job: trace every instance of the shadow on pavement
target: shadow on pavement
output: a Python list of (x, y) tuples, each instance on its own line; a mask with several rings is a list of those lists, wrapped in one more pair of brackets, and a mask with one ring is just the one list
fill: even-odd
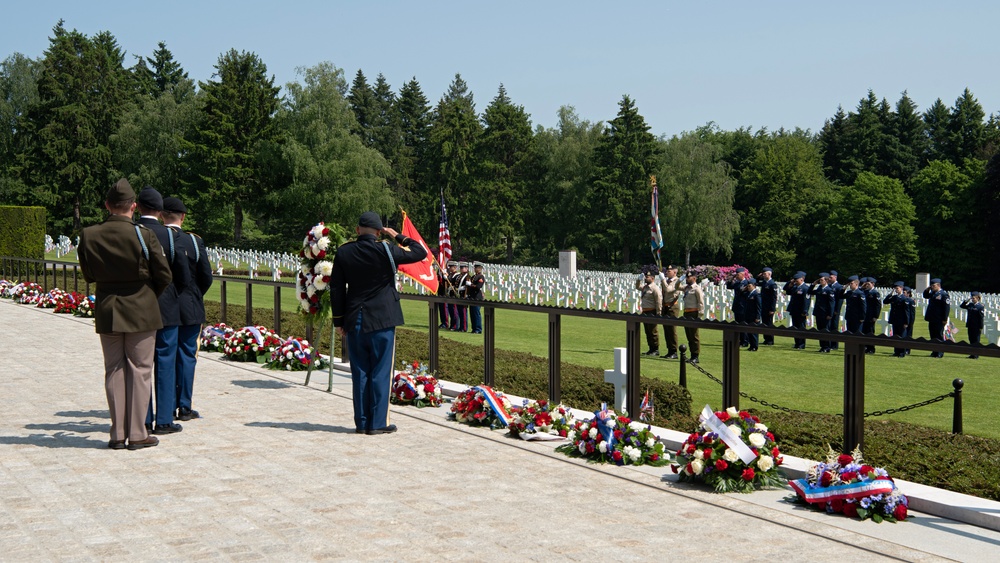
[(234, 385), (246, 388), (265, 389), (279, 389), (291, 387), (289, 384), (283, 382), (271, 380), (234, 380), (230, 383)]
[(86, 418), (91, 417), (109, 419), (110, 417), (109, 411), (105, 409), (105, 410), (75, 411), (62, 411), (55, 413), (55, 416), (78, 418)]
[(0, 436), (0, 445), (30, 445), (49, 448), (107, 448), (107, 440), (94, 440), (78, 435), (60, 432), (53, 434), (34, 434), (27, 436)]
[(282, 428), (297, 431), (323, 432), (340, 433), (355, 433), (355, 429), (351, 427), (336, 426), (308, 423), (268, 422), (250, 422), (245, 425), (251, 427), (276, 428)]

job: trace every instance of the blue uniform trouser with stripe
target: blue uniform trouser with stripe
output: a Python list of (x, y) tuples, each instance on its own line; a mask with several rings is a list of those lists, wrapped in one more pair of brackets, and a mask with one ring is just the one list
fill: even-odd
[(352, 379), (355, 428), (365, 430), (381, 429), (389, 425), (389, 398), (395, 347), (395, 327), (365, 333), (361, 331), (363, 313), (359, 313), (355, 326), (349, 330), (347, 339)]
[(154, 413), (156, 426), (171, 424), (173, 420), (175, 406), (176, 363), (178, 344), (178, 326), (166, 326), (156, 331), (155, 345), (154, 384), (154, 396), (151, 396), (146, 420), (147, 424), (154, 423)]
[(201, 324), (179, 326), (178, 332), (178, 341), (176, 387), (176, 408), (191, 409), (192, 403), (193, 385), (198, 349), (198, 341), (201, 330)]

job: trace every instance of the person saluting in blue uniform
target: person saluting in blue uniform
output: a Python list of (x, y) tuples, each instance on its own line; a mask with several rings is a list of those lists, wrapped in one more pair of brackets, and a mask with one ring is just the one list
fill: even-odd
[[(335, 257), (331, 278), (331, 302), (334, 326), (342, 337), (346, 335), (352, 376), (355, 432), (369, 435), (391, 433), (398, 429), (390, 423), (388, 406), (395, 346), (395, 328), (404, 322), (396, 280), (397, 265), (419, 262), (426, 257), (426, 251), (422, 245), (390, 228), (384, 227), (378, 214), (369, 210), (361, 215), (356, 230), (358, 238), (340, 246)], [(378, 236), (383, 233), (393, 237), (398, 246), (378, 241)]]
[(854, 333), (860, 333), (863, 322), (865, 318), (867, 306), (865, 295), (859, 288), (859, 279), (857, 275), (853, 275), (848, 278), (849, 284), (841, 289), (838, 295), (846, 302), (845, 315), (845, 323), (847, 332)]
[[(930, 280), (930, 286), (924, 290), (923, 297), (928, 300), (927, 307), (925, 311), (924, 320), (928, 322), (930, 336), (932, 340), (944, 341), (944, 329), (949, 320), (950, 310), (949, 294), (941, 288), (941, 281), (938, 277)], [(943, 358), (943, 352), (932, 352), (930, 356), (937, 358)]]
[[(893, 292), (889, 294), (884, 298), (883, 303), (890, 305), (889, 318), (889, 322), (892, 328), (894, 337), (903, 338), (908, 336), (910, 329), (909, 299), (904, 292), (904, 281), (898, 281), (894, 283)], [(894, 349), (894, 357), (906, 357), (905, 349), (898, 347)]]
[[(794, 328), (805, 329), (807, 316), (809, 311), (810, 299), (808, 294), (809, 286), (804, 283), (805, 272), (799, 271), (783, 287), (783, 292), (789, 296), (789, 302), (787, 308), (789, 314)], [(804, 338), (795, 338), (794, 349), (805, 349), (806, 346)]]
[[(981, 293), (974, 291), (970, 293), (970, 298), (963, 301), (960, 305), (960, 307), (967, 310), (966, 326), (969, 336), (968, 340), (971, 345), (980, 345), (981, 332), (984, 327), (984, 306), (981, 302)], [(978, 359), (978, 355), (974, 354), (967, 357), (970, 359)]]

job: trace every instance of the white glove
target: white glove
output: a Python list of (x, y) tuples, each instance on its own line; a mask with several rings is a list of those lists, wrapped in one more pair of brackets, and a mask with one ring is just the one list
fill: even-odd
[(465, 284), (467, 286), (471, 286), (472, 284), (472, 282), (470, 281), (466, 281)]

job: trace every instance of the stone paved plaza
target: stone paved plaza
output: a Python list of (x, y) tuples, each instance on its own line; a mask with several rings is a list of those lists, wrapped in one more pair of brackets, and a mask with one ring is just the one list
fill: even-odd
[(369, 560), (556, 561), (710, 559), (731, 561), (810, 560), (983, 560), (1000, 552), (1000, 533), (917, 513), (908, 523), (882, 525), (822, 515), (783, 501), (790, 491), (769, 491), (748, 495), (719, 495), (673, 482), (668, 468), (631, 469), (591, 465), (553, 452), (553, 445), (518, 441), (501, 433), (446, 422), (443, 409), (396, 408), (392, 418), (401, 431), (388, 436), (355, 435), (348, 378), (336, 377), (334, 393), (326, 393), (325, 373), (304, 388), (302, 373), (282, 373), (225, 361), (217, 354), (202, 354), (196, 378), (194, 406), (204, 418), (183, 423), (183, 432), (162, 437), (159, 447), (136, 451), (107, 449), (109, 421), (103, 386), (102, 356), (92, 322), (1, 300), (0, 305), (0, 402), (4, 407), (0, 427), (0, 561)]

